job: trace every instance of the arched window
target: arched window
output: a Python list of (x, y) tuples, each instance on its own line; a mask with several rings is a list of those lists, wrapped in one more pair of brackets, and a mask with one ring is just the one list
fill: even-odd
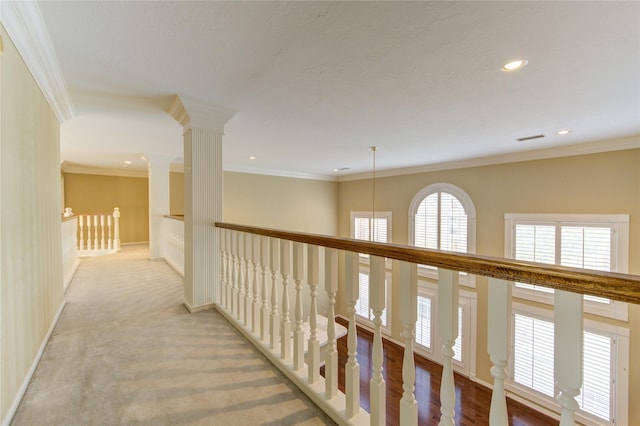
[[(417, 193), (411, 203), (409, 213), (409, 243), (415, 246), (431, 249), (467, 253), (475, 253), (475, 229), (476, 215), (474, 206), (469, 196), (463, 190), (456, 186), (444, 183), (438, 183), (427, 186)], [(461, 284), (474, 285), (470, 282), (466, 283), (461, 279)]]

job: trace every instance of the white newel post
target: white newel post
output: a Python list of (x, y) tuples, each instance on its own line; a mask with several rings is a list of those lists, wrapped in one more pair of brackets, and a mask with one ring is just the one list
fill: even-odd
[(291, 241), (287, 240), (281, 240), (280, 266), (282, 277), (282, 305), (281, 340), (281, 359), (290, 359), (292, 346), (291, 337), (290, 307), (288, 285), (291, 272)]
[(176, 96), (168, 111), (184, 128), (184, 173), (185, 183), (184, 206), (185, 210), (184, 225), (185, 250), (184, 255), (184, 303), (190, 312), (206, 309), (215, 303), (216, 291), (216, 281), (219, 276), (220, 263), (218, 241), (213, 223), (223, 220), (223, 185), (222, 146), (224, 126), (235, 112), (222, 107), (206, 104)]
[(454, 425), (455, 405), (455, 390), (452, 360), (454, 353), (453, 347), (458, 334), (458, 279), (459, 273), (456, 271), (452, 271), (439, 268), (438, 273), (439, 279), (438, 292), (439, 329), (442, 340), (443, 368), (440, 393), (441, 405), (441, 417), (439, 425)]
[(489, 278), (488, 323), (488, 339), (487, 348), (493, 365), (491, 372), (494, 382), (491, 403), (489, 421), (491, 426), (499, 426), (508, 424), (508, 418), (506, 398), (504, 383), (507, 377), (506, 367), (509, 356), (509, 347), (511, 323), (511, 303), (512, 283), (494, 278)]
[(304, 332), (302, 326), (303, 322), (302, 281), (304, 277), (304, 243), (293, 242), (293, 277), (295, 285), (295, 327), (293, 337), (293, 364), (296, 371), (301, 370), (304, 366)]
[(150, 259), (155, 260), (163, 258), (162, 247), (163, 249), (162, 240), (163, 235), (162, 228), (165, 216), (169, 214), (169, 192), (170, 162), (174, 158), (152, 153), (145, 153), (143, 157), (148, 164), (149, 231), (149, 253)]
[(560, 392), (557, 399), (561, 407), (560, 426), (575, 425), (574, 414), (579, 407), (575, 398), (579, 393), (582, 386), (583, 364), (583, 295), (559, 290), (555, 290), (554, 301), (554, 366), (556, 387)]
[(253, 235), (252, 238), (252, 258), (251, 256), (253, 272), (253, 309), (252, 316), (253, 320), (252, 327), (253, 334), (259, 334), (260, 330), (260, 307), (261, 307), (259, 282), (258, 273), (260, 258), (260, 241), (261, 237), (258, 235)]
[(119, 229), (120, 211), (118, 207), (115, 207), (113, 212), (112, 215), (114, 219), (114, 232), (113, 249), (119, 251), (120, 249), (120, 236)]
[(386, 393), (385, 382), (383, 376), (383, 364), (382, 327), (382, 314), (386, 304), (385, 273), (385, 259), (377, 256), (370, 256), (370, 268), (369, 285), (370, 307), (374, 316), (374, 333), (372, 353), (372, 364), (373, 372), (370, 382), (370, 391), (371, 425), (382, 425), (386, 423)]
[(270, 313), (268, 287), (268, 270), (270, 259), (269, 253), (270, 251), (270, 246), (269, 237), (261, 236), (260, 239), (260, 249), (261, 257), (260, 255), (262, 270), (262, 284), (261, 293), (262, 299), (260, 329), (260, 337), (263, 342), (266, 342), (269, 335), (269, 323)]
[(410, 426), (418, 424), (418, 405), (414, 395), (415, 387), (415, 367), (413, 346), (415, 335), (415, 324), (417, 320), (417, 266), (415, 263), (399, 262), (400, 276), (400, 318), (404, 328), (403, 333), (405, 346), (404, 351), (402, 375), (403, 381), (403, 394), (400, 404), (400, 425)]
[(310, 337), (308, 343), (308, 382), (312, 384), (317, 382), (319, 378), (320, 357), (319, 352), (319, 341), (317, 333), (317, 289), (319, 282), (319, 247), (314, 245), (308, 245), (308, 282), (310, 289), (310, 311), (309, 315), (310, 333)]
[(271, 301), (270, 326), (269, 330), (270, 334), (270, 349), (274, 350), (278, 347), (280, 338), (280, 318), (278, 308), (278, 299), (277, 278), (279, 263), (279, 239), (274, 238), (270, 238), (269, 242), (270, 244), (270, 267), (272, 276), (271, 297)]
[(347, 343), (348, 358), (345, 368), (346, 415), (349, 419), (359, 413), (360, 387), (360, 368), (357, 359), (356, 305), (359, 298), (359, 254), (350, 251), (345, 253), (345, 290), (349, 319)]
[(335, 323), (335, 307), (336, 295), (338, 288), (338, 253), (336, 249), (330, 248), (325, 248), (325, 288), (328, 298), (328, 311), (327, 334), (328, 338), (325, 356), (325, 395), (328, 400), (335, 397), (338, 391), (338, 358)]

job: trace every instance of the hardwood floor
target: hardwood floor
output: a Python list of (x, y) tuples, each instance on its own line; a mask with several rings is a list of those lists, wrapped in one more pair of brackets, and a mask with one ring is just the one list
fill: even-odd
[[(416, 376), (415, 394), (419, 407), (419, 425), (436, 425), (440, 418), (440, 401), (439, 396), (442, 367), (415, 354)], [(491, 395), (491, 390), (455, 373), (456, 412), (455, 419), (456, 425), (487, 425)], [(383, 371), (386, 383), (387, 401), (387, 425), (399, 425), (399, 402), (402, 395), (401, 379), (402, 375), (402, 363), (404, 348), (383, 339), (384, 351)], [(360, 367), (361, 406), (369, 412), (369, 383), (372, 368), (370, 357), (372, 346), (372, 333), (359, 327), (358, 332), (358, 360)], [(515, 426), (536, 425), (556, 425), (559, 423), (515, 401), (508, 399), (509, 423)], [(339, 387), (344, 392), (344, 369), (347, 359), (347, 350), (346, 335), (338, 340), (339, 363)], [(348, 327), (347, 322), (338, 317), (338, 322)]]

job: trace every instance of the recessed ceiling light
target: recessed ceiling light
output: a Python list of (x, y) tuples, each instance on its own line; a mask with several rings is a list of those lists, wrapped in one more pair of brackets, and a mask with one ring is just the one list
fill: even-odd
[(249, 156), (248, 158), (251, 160), (255, 160), (257, 158), (254, 156)]
[(571, 132), (569, 131), (571, 130), (565, 129), (561, 130), (556, 133), (559, 135), (565, 135)]
[(351, 169), (348, 167), (343, 167), (341, 168), (334, 168), (333, 170), (334, 172), (345, 171)]
[(124, 164), (127, 165), (131, 165), (132, 163), (133, 162), (126, 160), (128, 161), (124, 161)]
[(524, 67), (529, 63), (526, 59), (518, 59), (505, 64), (502, 68), (503, 71), (508, 72), (518, 70)]

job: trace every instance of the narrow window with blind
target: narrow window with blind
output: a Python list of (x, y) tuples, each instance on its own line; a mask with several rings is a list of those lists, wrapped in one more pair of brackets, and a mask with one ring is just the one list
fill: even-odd
[[(369, 210), (368, 212), (351, 212), (351, 238), (362, 240), (386, 243), (391, 241), (391, 225), (392, 213), (388, 211), (376, 212), (374, 216)], [(360, 258), (359, 289), (359, 298), (356, 304), (356, 315), (367, 322), (373, 321), (373, 314), (369, 305), (369, 256), (361, 253)], [(383, 310), (382, 317), (382, 327), (388, 327), (388, 312), (391, 305), (390, 300), (390, 275), (388, 272), (385, 281), (385, 289), (387, 296), (387, 309)]]
[[(453, 185), (444, 183), (430, 185), (418, 192), (411, 202), (409, 213), (410, 234), (408, 239), (412, 245), (423, 248), (463, 253), (475, 253), (475, 209), (469, 196), (461, 189)], [(435, 279), (437, 268), (427, 265), (420, 265), (420, 275)], [(474, 277), (461, 273), (460, 284), (475, 287)]]

